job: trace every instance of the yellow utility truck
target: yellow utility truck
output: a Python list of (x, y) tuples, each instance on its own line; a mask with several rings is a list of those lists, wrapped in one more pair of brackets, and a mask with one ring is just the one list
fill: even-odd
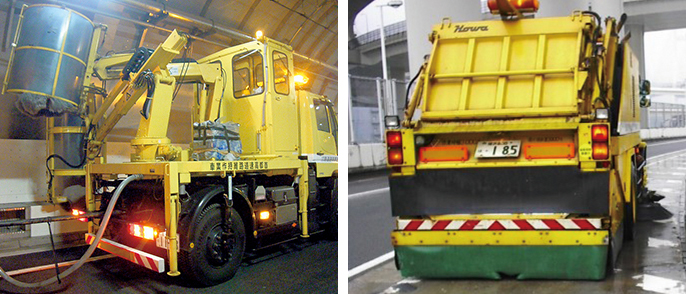
[(488, 6), (503, 19), (455, 24), (447, 19), (434, 27), (429, 39), (432, 43), (432, 50), (416, 79), (416, 85), (405, 111), (405, 118), (386, 117), (386, 140), (392, 210), (398, 225), (391, 235), (397, 266), (403, 276), (440, 278), (457, 277), (497, 279), (507, 276), (523, 279), (604, 279), (608, 263), (612, 267), (624, 240), (633, 239), (637, 199), (644, 195), (646, 146), (640, 139), (640, 107), (648, 105), (649, 84), (640, 80), (638, 62), (627, 42), (629, 34), (622, 38), (620, 32), (626, 17), (601, 19), (596, 13), (577, 11), (568, 16), (536, 19), (527, 14), (538, 10), (538, 1), (493, 1)]
[[(198, 60), (183, 59), (174, 61), (194, 37), (173, 31), (157, 49), (138, 48), (135, 53), (98, 58), (96, 53), (105, 27), (95, 24), (76, 11), (53, 5), (34, 5), (23, 9), (4, 86), (5, 91), (19, 95), (17, 105), (24, 111), (37, 116), (48, 115), (48, 143), (49, 199), (55, 203), (86, 204), (73, 214), (88, 219), (86, 242), (154, 271), (175, 276), (181, 274), (203, 285), (217, 284), (234, 277), (245, 250), (253, 250), (328, 230), (333, 237), (337, 234), (337, 120), (334, 105), (327, 98), (304, 90), (297, 84), (291, 47), (258, 34), (253, 41), (227, 48)], [(141, 106), (139, 127), (131, 145), (130, 163), (107, 163), (107, 136), (122, 117), (136, 104)], [(190, 105), (192, 137), (187, 138), (186, 145), (172, 144), (167, 136), (172, 108), (180, 83), (192, 85), (194, 96)], [(110, 91), (95, 84), (91, 76), (117, 79)]]

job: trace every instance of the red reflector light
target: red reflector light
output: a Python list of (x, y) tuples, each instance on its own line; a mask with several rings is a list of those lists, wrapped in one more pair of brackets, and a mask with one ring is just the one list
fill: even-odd
[(402, 139), (401, 132), (393, 131), (388, 131), (386, 135), (386, 140), (387, 146), (392, 148), (397, 147), (402, 147)]
[(403, 156), (402, 149), (398, 148), (389, 148), (388, 151), (388, 164), (391, 165), (399, 165), (403, 163)]
[(607, 141), (609, 137), (608, 130), (608, 126), (606, 125), (593, 125), (592, 128), (591, 133), (593, 142), (605, 142)]
[(419, 151), (420, 162), (443, 161), (464, 161), (468, 160), (469, 156), (468, 151), (466, 146), (458, 145), (452, 146), (447, 146), (421, 147)]
[[(521, 12), (536, 12), (539, 8), (539, 0), (508, 0), (513, 7)], [(498, 5), (499, 0), (488, 0), (488, 7), (492, 14), (502, 14)], [(508, 15), (513, 12), (503, 11)], [(507, 7), (503, 7), (503, 9), (507, 9)]]
[(594, 160), (605, 160), (609, 158), (609, 149), (607, 144), (605, 143), (593, 143), (592, 150), (592, 156)]

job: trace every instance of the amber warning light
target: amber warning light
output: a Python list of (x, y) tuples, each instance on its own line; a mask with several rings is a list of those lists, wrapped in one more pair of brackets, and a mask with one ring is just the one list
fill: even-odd
[(488, 7), (491, 13), (493, 14), (510, 15), (514, 15), (518, 14), (517, 11), (520, 13), (534, 13), (538, 11), (539, 7), (539, 0), (488, 0)]

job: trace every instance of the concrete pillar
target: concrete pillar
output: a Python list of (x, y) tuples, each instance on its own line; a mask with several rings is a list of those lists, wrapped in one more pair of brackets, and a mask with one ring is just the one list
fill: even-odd
[[(431, 32), (432, 26), (440, 23), (443, 18), (448, 17), (454, 22), (461, 22), (478, 21), (488, 19), (499, 19), (488, 13), (481, 13), (482, 4), (479, 0), (466, 1), (444, 0), (421, 1), (411, 0), (405, 2), (407, 25), (408, 52), (410, 72), (410, 76), (414, 76), (423, 62), (423, 56), (430, 53), (431, 45), (428, 40), (428, 36)], [(577, 10), (586, 10), (590, 8), (604, 18), (608, 16), (619, 18), (624, 11), (622, 0), (546, 0), (540, 2), (540, 8), (535, 17), (545, 17), (566, 16)]]
[(645, 59), (644, 38), (645, 28), (643, 24), (627, 24), (624, 29), (625, 33), (631, 33), (631, 36), (629, 40), (629, 44), (634, 53), (638, 59), (640, 66), (640, 74), (643, 79), (647, 78), (646, 77), (645, 68)]

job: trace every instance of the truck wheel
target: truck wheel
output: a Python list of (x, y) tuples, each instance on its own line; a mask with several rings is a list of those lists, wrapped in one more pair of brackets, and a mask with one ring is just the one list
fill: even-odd
[(333, 187), (331, 191), (330, 216), (330, 220), (328, 229), (328, 233), (329, 237), (333, 240), (337, 240), (338, 234), (338, 190), (337, 179), (333, 179)]
[(240, 266), (245, 248), (245, 228), (238, 212), (229, 207), (230, 219), (230, 225), (228, 234), (224, 234), (222, 227), (222, 220), (221, 205), (213, 204), (203, 210), (197, 222), (192, 228), (194, 232), (190, 240), (190, 252), (181, 251), (181, 258), (183, 274), (195, 282), (204, 286), (215, 285), (230, 280), (235, 274)]

